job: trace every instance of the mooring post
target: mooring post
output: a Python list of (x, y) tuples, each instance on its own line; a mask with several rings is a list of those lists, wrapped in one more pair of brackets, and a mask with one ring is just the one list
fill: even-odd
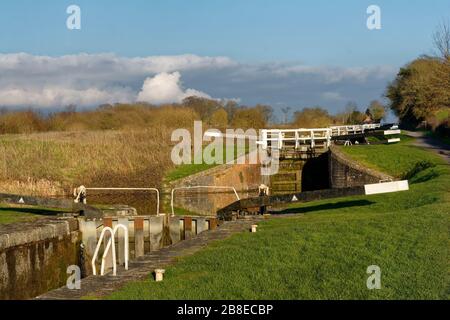
[(144, 255), (144, 219), (140, 217), (136, 217), (134, 221), (134, 230), (135, 252), (135, 256), (136, 258), (140, 257)]
[(186, 216), (185, 218), (184, 216), (184, 228), (185, 240), (190, 239), (192, 236), (192, 217), (190, 217)]
[[(121, 265), (125, 263), (125, 241), (126, 241), (124, 232), (122, 229), (118, 229), (118, 249), (119, 247), (118, 254), (118, 263)], [(127, 217), (122, 218), (122, 217), (118, 219), (118, 224), (124, 225), (128, 230), (129, 227), (129, 222)]]

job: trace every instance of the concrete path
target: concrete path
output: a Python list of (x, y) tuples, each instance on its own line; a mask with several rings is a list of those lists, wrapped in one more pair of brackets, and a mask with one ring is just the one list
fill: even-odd
[(93, 297), (102, 298), (121, 288), (128, 282), (148, 279), (150, 274), (156, 269), (162, 268), (163, 269), (175, 264), (178, 258), (188, 256), (193, 254), (204, 248), (213, 241), (227, 238), (233, 234), (241, 232), (249, 232), (252, 224), (263, 219), (258, 216), (243, 220), (239, 220), (234, 222), (225, 222), (216, 229), (204, 232), (191, 239), (182, 241), (174, 245), (150, 253), (129, 263), (129, 270), (124, 270), (124, 267), (118, 268), (116, 277), (109, 274), (104, 276), (90, 276), (82, 280), (80, 290), (70, 290), (65, 287), (51, 291), (36, 298), (42, 300), (69, 300), (80, 299), (83, 297)]
[(424, 148), (429, 149), (438, 154), (443, 158), (450, 164), (450, 146), (434, 138), (426, 136), (424, 132), (420, 132), (404, 131), (408, 136), (416, 138), (416, 140), (413, 144)]

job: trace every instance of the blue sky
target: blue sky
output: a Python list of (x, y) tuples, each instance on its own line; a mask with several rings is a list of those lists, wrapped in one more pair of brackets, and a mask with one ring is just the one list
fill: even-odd
[[(226, 57), (238, 64), (258, 69), (252, 78), (264, 76), (264, 66), (271, 65), (291, 66), (296, 65), (321, 68), (331, 67), (346, 70), (350, 68), (398, 68), (421, 54), (432, 52), (431, 34), (441, 20), (450, 17), (450, 0), (389, 0), (347, 0), (343, 1), (323, 0), (308, 1), (282, 0), (146, 0), (113, 1), (101, 0), (75, 0), (71, 1), (51, 0), (5, 0), (1, 2), (0, 19), (0, 54), (16, 54), (23, 51), (32, 57), (41, 56), (57, 57), (87, 53), (92, 55), (110, 53), (123, 58), (162, 56), (176, 56), (191, 54), (201, 57)], [(217, 82), (222, 88), (213, 87), (210, 81), (218, 76), (211, 74), (207, 83), (201, 81), (199, 70), (187, 71), (182, 69), (169, 72), (180, 72), (180, 85), (198, 90), (218, 98), (237, 98), (246, 103), (261, 102), (275, 104), (323, 104), (333, 110), (345, 100), (354, 100), (364, 105), (371, 97), (379, 97), (386, 82), (393, 75), (385, 72), (385, 78), (365, 82), (365, 97), (350, 94), (347, 88), (325, 86), (321, 88), (318, 82), (316, 89), (323, 96), (340, 95), (339, 101), (329, 102), (311, 97), (303, 100), (300, 96), (267, 98), (248, 82), (250, 94), (246, 94), (230, 85), (229, 91), (223, 90), (228, 82), (223, 79)], [(382, 16), (382, 30), (371, 31), (366, 28), (366, 8), (372, 4), (380, 5)], [(80, 5), (82, 14), (82, 29), (69, 31), (66, 27), (66, 8), (72, 4)], [(134, 91), (139, 90), (147, 76), (142, 75), (128, 82), (134, 82)], [(284, 84), (280, 79), (270, 85), (272, 89)], [(14, 89), (24, 83), (13, 79)], [(259, 89), (269, 85), (263, 78), (255, 82), (264, 82)], [(72, 82), (81, 82), (80, 77)], [(149, 72), (148, 77), (157, 75)]]

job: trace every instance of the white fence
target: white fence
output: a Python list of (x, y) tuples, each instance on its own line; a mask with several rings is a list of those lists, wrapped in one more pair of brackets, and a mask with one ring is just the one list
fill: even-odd
[(304, 148), (314, 148), (318, 146), (329, 147), (331, 143), (331, 129), (327, 128), (321, 128), (319, 129), (266, 129), (261, 131), (262, 139), (257, 142), (264, 150), (271, 149), (282, 149), (291, 148), (296, 150)]
[(374, 130), (380, 128), (381, 128), (381, 124), (365, 124), (361, 125), (355, 125), (337, 126), (333, 126), (329, 128), (332, 130), (332, 136), (350, 135), (357, 134), (361, 134), (365, 132), (367, 130)]
[[(289, 149), (305, 151), (319, 147), (327, 148), (330, 146), (332, 137), (349, 135), (362, 134), (369, 130), (375, 130), (381, 128), (381, 124), (364, 124), (362, 125), (333, 126), (328, 128), (300, 129), (266, 129), (261, 131), (261, 139), (256, 143), (259, 145), (265, 150), (272, 149)], [(400, 130), (393, 130), (389, 131), (385, 131), (385, 135), (395, 134), (399, 134)]]

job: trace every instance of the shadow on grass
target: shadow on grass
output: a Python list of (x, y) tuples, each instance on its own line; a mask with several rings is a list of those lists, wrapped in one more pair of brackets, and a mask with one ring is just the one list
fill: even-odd
[(55, 216), (59, 214), (67, 212), (68, 211), (49, 210), (45, 209), (31, 208), (0, 208), (0, 213), (5, 212), (13, 212), (26, 214), (30, 214), (48, 216)]
[(344, 201), (333, 203), (316, 205), (314, 206), (295, 208), (290, 208), (277, 212), (271, 212), (275, 215), (292, 214), (299, 214), (313, 212), (317, 211), (334, 210), (345, 208), (365, 206), (370, 205), (376, 203), (368, 200), (353, 200), (351, 201)]
[(413, 184), (417, 184), (427, 182), (436, 178), (440, 176), (440, 174), (436, 172), (432, 171), (428, 173), (419, 177), (413, 177), (410, 179), (410, 183)]

